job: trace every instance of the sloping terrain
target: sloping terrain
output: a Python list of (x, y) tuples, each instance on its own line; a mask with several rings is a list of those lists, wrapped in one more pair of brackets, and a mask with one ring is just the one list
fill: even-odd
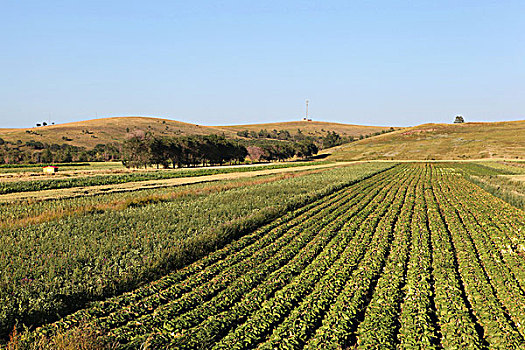
[(280, 123), (260, 124), (233, 126), (206, 126), (181, 122), (167, 119), (144, 117), (112, 117), (55, 125), (51, 125), (39, 127), (14, 129), (0, 129), (0, 138), (14, 143), (19, 140), (23, 143), (33, 140), (37, 142), (62, 144), (64, 143), (75, 146), (83, 146), (87, 148), (91, 148), (98, 144), (105, 144), (113, 142), (122, 142), (128, 134), (136, 130), (140, 130), (162, 136), (223, 134), (227, 137), (237, 138), (237, 131), (248, 130), (258, 131), (262, 129), (273, 130), (288, 130), (293, 136), (300, 129), (307, 135), (323, 136), (328, 131), (334, 131), (343, 136), (355, 136), (371, 134), (389, 128), (385, 127), (364, 126), (324, 122), (310, 122), (304, 121)]
[(331, 154), (329, 160), (393, 159), (397, 160), (408, 159), (470, 159), (493, 158), (525, 158), (525, 120), (519, 121), (498, 122), (486, 123), (477, 122), (460, 124), (425, 124), (373, 137), (327, 150)]
[(342, 136), (349, 136), (358, 137), (389, 129), (389, 127), (379, 126), (371, 126), (347, 124), (316, 121), (293, 121), (289, 122), (256, 124), (225, 126), (214, 126), (214, 128), (232, 132), (245, 131), (243, 130), (253, 131), (257, 131), (264, 129), (268, 131), (275, 130), (285, 130), (289, 132), (293, 135), (297, 133), (299, 129), (306, 135), (317, 136), (325, 135), (329, 131), (334, 131)]
[(148, 131), (158, 135), (173, 136), (194, 134), (198, 135), (217, 134), (225, 133), (230, 136), (227, 131), (220, 130), (210, 127), (176, 121), (167, 119), (143, 117), (115, 117), (111, 118), (105, 118), (61, 124), (30, 128), (12, 129), (0, 129), (0, 137), (6, 141), (15, 142), (20, 139), (24, 143), (31, 140), (47, 143), (55, 143), (60, 144), (65, 143), (76, 146), (82, 146), (91, 148), (98, 144), (102, 144), (114, 142), (121, 142), (125, 139), (127, 134), (136, 130)]

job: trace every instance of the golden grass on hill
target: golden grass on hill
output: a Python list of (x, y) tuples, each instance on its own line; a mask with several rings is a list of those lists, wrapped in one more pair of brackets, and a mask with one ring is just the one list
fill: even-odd
[(273, 130), (287, 130), (292, 134), (296, 134), (299, 128), (306, 134), (319, 136), (324, 134), (328, 131), (335, 131), (341, 135), (356, 136), (363, 134), (369, 134), (389, 128), (387, 127), (365, 126), (323, 122), (308, 122), (304, 121), (277, 123), (230, 126), (206, 126), (181, 122), (167, 119), (144, 117), (112, 117), (62, 124), (37, 127), (14, 129), (0, 129), (0, 138), (12, 142), (22, 141), (22, 143), (33, 140), (45, 143), (67, 144), (92, 148), (98, 144), (104, 144), (114, 142), (122, 142), (131, 131), (140, 130), (162, 136), (200, 135), (217, 134), (232, 138), (238, 137), (236, 133), (242, 130), (251, 130), (258, 131), (262, 129)]
[(395, 160), (412, 159), (416, 160), (431, 159), (467, 159), (504, 158), (521, 159), (525, 158), (525, 121), (510, 121), (506, 122), (480, 123), (482, 122), (458, 124), (426, 124), (401, 130), (333, 148), (325, 151), (332, 154), (326, 159), (333, 160), (391, 159)]
[(165, 119), (144, 117), (115, 117), (113, 118), (105, 118), (62, 124), (20, 129), (0, 129), (0, 137), (7, 141), (15, 142), (20, 139), (23, 143), (31, 140), (49, 143), (66, 144), (91, 148), (98, 144), (114, 142), (121, 142), (125, 139), (127, 134), (136, 130), (148, 131), (158, 135), (171, 136), (195, 134), (197, 135), (214, 134), (222, 134), (223, 130), (218, 130), (211, 127), (203, 126)]
[(343, 136), (355, 136), (373, 134), (373, 133), (389, 129), (389, 127), (379, 126), (373, 126), (357, 125), (337, 123), (316, 121), (293, 121), (291, 122), (270, 123), (241, 125), (223, 126), (212, 126), (214, 128), (237, 133), (237, 132), (246, 130), (251, 131), (258, 131), (265, 128), (267, 131), (278, 130), (284, 130), (288, 131), (293, 135), (297, 134), (299, 128), (305, 135), (318, 136), (324, 135), (329, 131), (334, 131)]

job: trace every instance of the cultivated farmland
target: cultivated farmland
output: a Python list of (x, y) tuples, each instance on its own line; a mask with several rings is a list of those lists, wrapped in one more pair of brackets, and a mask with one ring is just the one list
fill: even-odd
[[(394, 166), (362, 164), (308, 175), (281, 183), (286, 187), (303, 179), (329, 181), (346, 174), (346, 182), (341, 180), (300, 205), (290, 206), (276, 218), (242, 234), (230, 235), (229, 242), (181, 268), (175, 268), (160, 279), (101, 301), (91, 302), (88, 307), (22, 336), (22, 343), (51, 344), (56, 336), (75, 329), (92, 329), (109, 345), (125, 349), (147, 348), (152, 349), (337, 349), (341, 348), (378, 349), (512, 349), (525, 347), (525, 218), (523, 212), (486, 192), (470, 181), (470, 176), (490, 176), (503, 170), (482, 165), (450, 163), (407, 163)], [(139, 264), (128, 271), (141, 271)], [(138, 239), (131, 231), (126, 236)], [(174, 207), (165, 207), (164, 214)]]

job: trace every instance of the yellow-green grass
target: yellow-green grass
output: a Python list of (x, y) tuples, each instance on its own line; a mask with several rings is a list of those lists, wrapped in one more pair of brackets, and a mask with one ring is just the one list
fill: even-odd
[(525, 158), (525, 121), (515, 121), (484, 123), (478, 122), (459, 124), (425, 124), (373, 137), (326, 150), (331, 155), (326, 159), (335, 160), (347, 160), (378, 159), (397, 160), (410, 159), (417, 160), (428, 159), (488, 159), (492, 158), (521, 159)]
[(508, 173), (517, 175), (521, 174), (525, 174), (525, 164), (517, 161), (485, 161), (487, 162), (483, 162), (483, 164), (492, 168), (502, 170), (508, 172)]
[(357, 137), (360, 135), (366, 135), (390, 129), (389, 127), (383, 126), (375, 126), (357, 125), (337, 123), (316, 121), (293, 121), (289, 122), (271, 123), (224, 126), (213, 126), (213, 128), (223, 130), (226, 132), (235, 132), (247, 130), (250, 131), (258, 131), (265, 128), (267, 131), (278, 130), (284, 130), (288, 131), (293, 135), (297, 134), (299, 128), (305, 135), (318, 136), (324, 135), (329, 131), (334, 131), (343, 136), (350, 136)]

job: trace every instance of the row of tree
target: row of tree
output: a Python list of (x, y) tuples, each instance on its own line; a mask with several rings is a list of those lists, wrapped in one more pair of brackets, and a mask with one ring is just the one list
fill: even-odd
[(123, 163), (126, 167), (146, 167), (149, 165), (154, 165), (166, 167), (177, 167), (203, 165), (221, 165), (225, 163), (241, 162), (245, 159), (247, 152), (245, 147), (227, 139), (221, 136), (213, 135), (205, 136), (159, 137), (136, 135), (130, 137), (124, 142), (122, 159)]
[(310, 157), (318, 152), (317, 146), (312, 142), (267, 142), (255, 143), (228, 139), (223, 136), (215, 135), (196, 135), (177, 137), (157, 137), (149, 135), (132, 135), (123, 143), (122, 156), (123, 164), (127, 167), (146, 167), (152, 165), (166, 167), (187, 167), (201, 165), (222, 165), (227, 163), (232, 164), (244, 162), (247, 157), (256, 162), (264, 160), (268, 161), (277, 160), (281, 161), (295, 156), (303, 158)]
[(297, 142), (308, 141), (316, 143), (321, 148), (328, 148), (374, 136), (394, 131), (395, 129), (391, 127), (391, 128), (368, 134), (362, 134), (356, 137), (347, 135), (342, 136), (334, 131), (326, 131), (322, 129), (325, 134), (317, 135), (310, 134), (308, 135), (304, 134), (301, 129), (297, 129), (296, 133), (292, 135), (288, 130), (277, 130), (275, 129), (270, 131), (263, 129), (256, 131), (243, 130), (236, 132), (238, 136), (254, 140), (255, 139), (269, 139), (291, 141)]
[(103, 144), (99, 144), (90, 149), (67, 144), (50, 144), (32, 141), (29, 141), (24, 144), (22, 142), (13, 144), (7, 143), (0, 143), (0, 164), (20, 164), (43, 163), (43, 164), (56, 163), (99, 161), (121, 160), (121, 151), (122, 145), (117, 143)]

